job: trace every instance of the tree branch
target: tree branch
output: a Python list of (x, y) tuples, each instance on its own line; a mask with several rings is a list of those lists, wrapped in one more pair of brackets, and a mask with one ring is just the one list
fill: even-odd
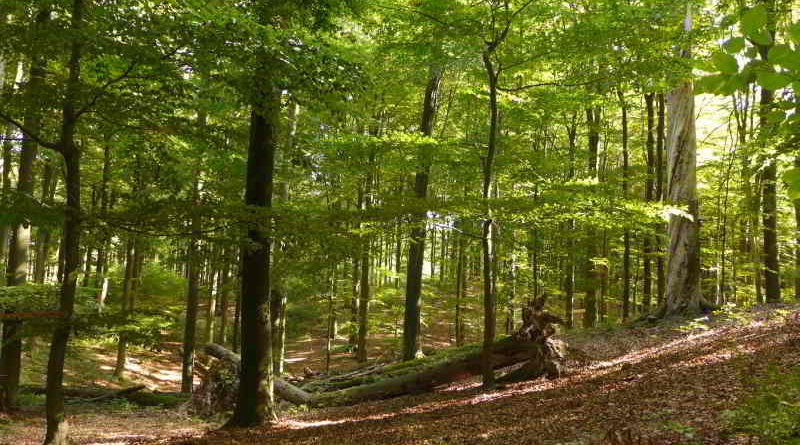
[(23, 134), (34, 141), (41, 146), (52, 149), (62, 154), (62, 148), (59, 144), (45, 140), (26, 127), (20, 122), (13, 118), (7, 115), (2, 111), (0, 109), (0, 119), (12, 124), (18, 128)]
[(134, 60), (130, 64), (120, 75), (106, 81), (95, 93), (91, 100), (77, 111), (74, 116), (76, 119), (87, 111), (96, 104), (97, 101), (106, 94), (107, 90), (113, 85), (118, 83), (124, 80), (130, 76), (130, 74), (136, 66), (138, 62)]
[(550, 86), (571, 87), (575, 87), (588, 85), (605, 79), (607, 78), (605, 77), (598, 78), (589, 80), (582, 82), (571, 83), (553, 82), (547, 82), (537, 83), (525, 85), (519, 87), (509, 88), (498, 87), (497, 89), (504, 92), (516, 92), (538, 87)]

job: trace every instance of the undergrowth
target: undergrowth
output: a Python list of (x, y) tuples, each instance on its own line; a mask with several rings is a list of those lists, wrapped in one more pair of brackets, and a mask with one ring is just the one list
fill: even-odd
[(776, 366), (771, 366), (765, 376), (756, 378), (745, 377), (745, 381), (750, 389), (750, 395), (742, 400), (736, 408), (725, 412), (724, 417), (729, 427), (732, 432), (758, 438), (767, 443), (800, 444), (800, 369), (795, 369), (788, 372), (781, 372)]

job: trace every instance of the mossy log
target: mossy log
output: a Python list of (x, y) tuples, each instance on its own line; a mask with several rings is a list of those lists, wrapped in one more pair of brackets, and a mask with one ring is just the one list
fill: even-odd
[[(361, 383), (366, 376), (374, 380), (368, 383), (326, 392), (308, 392), (282, 379), (275, 379), (275, 392), (279, 397), (292, 403), (313, 406), (345, 405), (371, 400), (375, 400), (428, 391), (439, 386), (481, 374), (481, 352), (479, 347), (472, 346), (426, 358), (385, 366), (380, 375), (360, 376), (355, 379)], [(563, 363), (565, 344), (549, 337), (555, 332), (553, 324), (560, 323), (560, 319), (543, 311), (543, 300), (539, 300), (523, 310), (523, 325), (514, 335), (496, 341), (492, 350), (493, 368), (498, 369), (525, 362), (521, 368), (506, 375), (500, 380), (509, 381), (532, 379), (543, 376), (554, 378), (560, 376), (564, 369)], [(210, 355), (238, 366), (240, 359), (238, 355), (220, 345), (206, 344), (205, 351)]]
[[(119, 399), (123, 398), (132, 403), (142, 406), (160, 406), (173, 407), (179, 405), (187, 400), (187, 395), (173, 392), (154, 392), (148, 391), (144, 385), (139, 385), (117, 390), (103, 388), (77, 387), (64, 387), (64, 396), (69, 400), (65, 403), (70, 404), (90, 403), (101, 402), (112, 399)], [(21, 392), (39, 395), (45, 394), (45, 388), (33, 386), (21, 386)]]

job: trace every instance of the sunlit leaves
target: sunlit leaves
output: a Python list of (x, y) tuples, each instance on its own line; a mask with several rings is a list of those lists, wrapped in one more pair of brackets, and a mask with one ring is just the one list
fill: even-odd
[(712, 62), (717, 69), (724, 74), (734, 74), (738, 72), (738, 64), (735, 58), (729, 54), (718, 52), (712, 55)]
[(768, 17), (766, 8), (762, 5), (758, 5), (749, 9), (743, 14), (740, 22), (740, 26), (743, 33), (749, 37), (759, 32), (767, 25)]
[(726, 41), (723, 45), (723, 49), (730, 54), (734, 54), (738, 53), (744, 49), (746, 45), (746, 40), (742, 37), (734, 37)]
[(800, 169), (794, 168), (785, 171), (783, 175), (783, 179), (787, 186), (787, 192), (791, 199), (800, 199)]
[(800, 52), (794, 50), (787, 45), (776, 45), (770, 49), (768, 55), (768, 59), (770, 63), (781, 66), (789, 70), (796, 71), (800, 71)]
[(757, 74), (757, 81), (760, 86), (768, 90), (779, 90), (789, 85), (793, 80), (785, 74), (767, 71), (762, 71)]

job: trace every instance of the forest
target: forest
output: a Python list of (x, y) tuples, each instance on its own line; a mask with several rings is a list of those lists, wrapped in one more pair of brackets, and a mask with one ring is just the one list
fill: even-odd
[(800, 75), (800, 0), (0, 0), (0, 419), (0, 444), (477, 443), (659, 444), (664, 443), (800, 443)]

